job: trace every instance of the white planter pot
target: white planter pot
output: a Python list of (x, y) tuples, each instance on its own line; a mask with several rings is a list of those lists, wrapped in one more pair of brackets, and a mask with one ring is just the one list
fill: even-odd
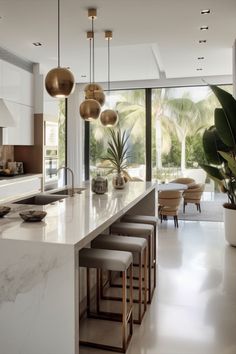
[(224, 218), (225, 232), (225, 236), (226, 240), (230, 245), (235, 246), (236, 246), (236, 210), (230, 209), (224, 207)]

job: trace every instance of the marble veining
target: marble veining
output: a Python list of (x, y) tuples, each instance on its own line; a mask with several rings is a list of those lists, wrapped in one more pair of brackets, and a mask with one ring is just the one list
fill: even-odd
[(3, 302), (14, 302), (19, 294), (22, 294), (30, 291), (37, 284), (43, 281), (46, 282), (48, 274), (52, 269), (56, 268), (60, 265), (61, 261), (57, 256), (52, 257), (51, 259), (47, 259), (42, 252), (37, 258), (33, 255), (29, 254), (22, 255), (17, 261), (12, 263), (0, 270), (0, 307)]

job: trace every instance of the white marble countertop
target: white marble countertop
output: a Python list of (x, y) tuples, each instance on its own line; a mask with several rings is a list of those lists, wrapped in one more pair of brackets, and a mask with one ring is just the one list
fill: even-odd
[[(148, 182), (129, 182), (126, 186), (124, 190), (117, 190), (110, 188), (107, 194), (98, 195), (91, 192), (89, 184), (86, 190), (81, 194), (77, 194), (73, 197), (67, 197), (61, 202), (57, 201), (54, 205), (49, 205), (41, 206), (35, 205), (9, 204), (13, 209), (10, 213), (0, 220), (0, 239), (30, 241), (68, 245), (76, 245), (82, 248), (87, 244), (98, 234), (108, 227), (156, 187), (156, 183)], [(44, 210), (48, 213), (43, 222), (35, 223), (29, 223), (23, 222), (19, 215), (19, 211), (27, 209), (36, 210)]]

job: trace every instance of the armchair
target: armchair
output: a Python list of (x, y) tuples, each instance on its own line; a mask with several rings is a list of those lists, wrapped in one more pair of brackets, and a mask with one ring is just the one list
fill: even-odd
[(173, 216), (174, 222), (175, 227), (178, 227), (178, 210), (180, 203), (182, 195), (182, 192), (178, 191), (160, 191), (158, 194), (158, 202), (159, 204), (158, 208), (158, 212), (162, 223), (162, 220), (167, 218), (167, 216)]
[(185, 214), (185, 208), (188, 203), (192, 203), (196, 205), (198, 211), (201, 213), (201, 209), (200, 202), (205, 186), (205, 184), (196, 184), (193, 188), (185, 190), (183, 194), (184, 201), (183, 204), (183, 211)]

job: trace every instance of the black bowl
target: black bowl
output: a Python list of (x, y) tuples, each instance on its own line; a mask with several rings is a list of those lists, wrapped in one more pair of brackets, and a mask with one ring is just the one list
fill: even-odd
[(48, 214), (44, 211), (36, 210), (30, 210), (19, 213), (19, 214), (22, 219), (27, 222), (39, 222), (43, 220), (43, 218)]
[(10, 207), (4, 206), (0, 206), (0, 217), (2, 217), (9, 213), (11, 209)]

